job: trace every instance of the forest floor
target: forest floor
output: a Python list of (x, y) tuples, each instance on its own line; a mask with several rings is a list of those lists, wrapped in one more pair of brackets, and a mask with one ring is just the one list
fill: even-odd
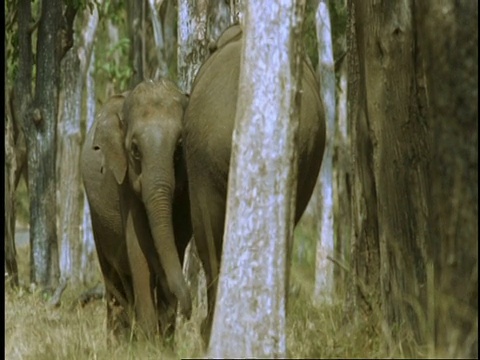
[[(56, 359), (173, 359), (199, 357), (204, 356), (199, 333), (200, 313), (195, 310), (191, 319), (177, 327), (175, 342), (169, 345), (162, 341), (149, 342), (140, 340), (121, 343), (113, 347), (107, 347), (106, 332), (106, 308), (103, 300), (94, 301), (83, 307), (73, 305), (86, 287), (67, 287), (63, 295), (61, 305), (55, 308), (50, 307), (39, 291), (28, 288), (29, 268), (28, 264), (29, 256), (28, 232), (19, 232), (17, 254), (21, 287), (13, 290), (6, 282), (5, 299), (5, 358), (12, 360), (19, 359), (51, 360)], [(304, 239), (297, 241), (292, 272), (292, 281), (287, 313), (287, 345), (289, 358), (381, 358), (402, 357), (401, 351), (395, 354), (386, 351), (382, 337), (369, 331), (369, 326), (354, 325), (344, 317), (342, 300), (314, 307), (311, 300), (314, 284), (312, 263), (315, 257), (310, 241), (300, 232)]]

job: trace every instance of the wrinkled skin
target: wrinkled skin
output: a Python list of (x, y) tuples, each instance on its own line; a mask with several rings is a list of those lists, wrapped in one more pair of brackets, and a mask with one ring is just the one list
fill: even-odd
[[(202, 334), (206, 345), (208, 345), (211, 329), (219, 271), (225, 218), (228, 175), (231, 150), (231, 144), (237, 102), (242, 40), (241, 31), (238, 25), (226, 30), (217, 43), (217, 49), (207, 60), (200, 69), (194, 83), (184, 118), (183, 142), (189, 181), (193, 230), (198, 251), (206, 273), (208, 304), (208, 315), (202, 326)], [(313, 70), (308, 63), (304, 61), (298, 145), (298, 178), (295, 220), (295, 225), (302, 215), (311, 196), (319, 171), (325, 145), (325, 126), (323, 109), (319, 94), (319, 86)]]
[(173, 83), (163, 80), (157, 82), (145, 81), (127, 95), (118, 95), (109, 99), (100, 112), (88, 134), (82, 150), (81, 167), (84, 184), (91, 212), (92, 226), (99, 260), (105, 283), (107, 298), (107, 326), (116, 336), (130, 328), (133, 314), (139, 326), (148, 337), (157, 332), (159, 324), (163, 335), (172, 333), (177, 300), (184, 315), (189, 317), (191, 312), (191, 300), (183, 276), (181, 267), (186, 246), (191, 236), (190, 214), (186, 173), (180, 145), (181, 123), (186, 100)]

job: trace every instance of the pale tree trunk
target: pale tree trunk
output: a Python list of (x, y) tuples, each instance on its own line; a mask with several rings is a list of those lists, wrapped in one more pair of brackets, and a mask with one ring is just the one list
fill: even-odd
[[(83, 231), (82, 236), (83, 240), (82, 241), (83, 246), (81, 256), (81, 279), (83, 284), (90, 284), (94, 278), (100, 272), (98, 265), (92, 227), (90, 211), (85, 191), (83, 191), (83, 223), (82, 227)], [(90, 129), (94, 121), (96, 109), (95, 84), (94, 74), (95, 68), (95, 44), (92, 49), (90, 60), (86, 76), (86, 116), (85, 133)]]
[(327, 2), (323, 0), (318, 5), (316, 16), (316, 29), (318, 42), (320, 93), (325, 111), (326, 127), (326, 145), (321, 168), (315, 191), (317, 198), (317, 240), (315, 272), (314, 302), (318, 305), (325, 301), (330, 302), (332, 298), (334, 281), (333, 276), (334, 264), (331, 260), (334, 254), (333, 203), (333, 168), (332, 170), (334, 137), (335, 131), (335, 74), (330, 19)]
[[(298, 116), (295, 99), (299, 86), (301, 58), (298, 42), (301, 37), (301, 29), (305, 2), (277, 1), (265, 3), (254, 1), (246, 2), (244, 42), (240, 73), (239, 94), (229, 176), (225, 235), (216, 305), (209, 349), (211, 357), (286, 357), (286, 295), (288, 254), (293, 234), (296, 188), (295, 140), (298, 129)], [(273, 2), (277, 11), (271, 12)], [(265, 216), (254, 216), (260, 213)]]
[(78, 18), (83, 23), (74, 47), (69, 50), (62, 61), (62, 72), (58, 128), (59, 190), (58, 204), (59, 216), (58, 236), (61, 245), (60, 260), (61, 277), (62, 283), (69, 281), (73, 283), (80, 281), (81, 259), (82, 245), (80, 235), (80, 218), (81, 178), (79, 168), (81, 145), (81, 127), (82, 101), (86, 74), (89, 64), (98, 23), (98, 12), (95, 5), (92, 12), (88, 7), (84, 12), (82, 18)]
[(209, 0), (208, 19), (208, 27), (207, 36), (209, 45), (214, 44), (223, 32), (230, 24), (230, 8), (225, 0)]
[(230, 22), (233, 24), (239, 23), (244, 26), (244, 2), (247, 0), (230, 0), (230, 10), (231, 8), (230, 17)]
[(192, 83), (199, 68), (208, 54), (207, 44), (207, 28), (208, 0), (199, 0), (195, 2), (188, 0), (180, 0), (178, 4), (178, 27), (177, 31), (178, 45), (178, 80), (180, 89), (186, 94), (190, 93)]
[(168, 77), (168, 65), (166, 61), (165, 50), (165, 43), (163, 34), (162, 25), (161, 19), (157, 10), (157, 6), (160, 7), (165, 0), (158, 1), (156, 5), (154, 0), (148, 0), (149, 10), (151, 22), (153, 27), (155, 50), (158, 66), (154, 69), (154, 74), (153, 78), (156, 79), (160, 77)]
[[(197, 1), (195, 5), (189, 0), (181, 0), (178, 4), (178, 52), (177, 56), (178, 66), (178, 83), (183, 92), (189, 94), (193, 81), (200, 67), (207, 56), (208, 52), (207, 47), (207, 28), (208, 0), (203, 0)], [(197, 316), (200, 318), (205, 318), (207, 314), (206, 293), (206, 284), (205, 275), (193, 240), (186, 248), (184, 260), (183, 269), (192, 297), (194, 312), (198, 311)], [(177, 317), (177, 321), (180, 321), (180, 317)]]
[(358, 93), (348, 101), (355, 101), (355, 106), (349, 114), (352, 127), (352, 149), (355, 175), (353, 196), (354, 240), (355, 246), (352, 254), (356, 279), (357, 301), (362, 304), (367, 316), (379, 319), (390, 350), (400, 344), (403, 354), (408, 356), (417, 344), (423, 344), (425, 340), (424, 316), (427, 312), (427, 256), (426, 251), (429, 240), (427, 196), (428, 182), (427, 169), (429, 148), (427, 127), (424, 122), (425, 116), (421, 100), (424, 90), (418, 85), (413, 4), (407, 2), (374, 4), (375, 1), (350, 1), (351, 16), (355, 22), (354, 33), (357, 48), (351, 48), (353, 54), (358, 54), (357, 68), (351, 68), (352, 77), (348, 84)]
[(177, 39), (176, 26), (177, 12), (176, 6), (177, 0), (165, 0), (163, 3), (164, 14), (162, 17), (163, 30), (165, 46), (165, 58), (167, 63), (169, 67), (177, 64), (173, 64), (176, 59), (177, 51)]
[[(109, 41), (108, 50), (111, 51), (114, 46), (119, 43), (120, 38), (119, 33), (119, 29), (110, 19), (105, 19), (107, 28), (107, 32)], [(110, 80), (105, 87), (105, 98), (107, 99), (115, 94), (115, 84)], [(120, 59), (119, 52), (114, 52), (113, 59), (114, 63), (113, 65), (118, 68), (120, 63)]]
[(432, 244), (431, 254), (435, 265), (433, 284), (429, 297), (431, 327), (436, 329), (436, 354), (428, 355), (449, 358), (478, 358), (478, 73), (478, 2), (445, 0), (441, 1), (426, 0), (416, 3), (417, 36), (424, 75), (421, 79), (427, 89), (428, 109), (428, 129), (431, 143), (429, 177), (431, 182), (429, 203)]

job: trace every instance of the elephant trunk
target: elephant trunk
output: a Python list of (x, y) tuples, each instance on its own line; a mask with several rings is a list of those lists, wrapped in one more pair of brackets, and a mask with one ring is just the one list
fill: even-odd
[(171, 174), (166, 176), (162, 179), (160, 174), (169, 174), (170, 172), (163, 169), (156, 171), (151, 171), (153, 179), (144, 179), (145, 188), (142, 191), (155, 247), (166, 276), (167, 283), (170, 290), (176, 297), (179, 302), (180, 308), (184, 316), (190, 317), (192, 309), (192, 304), (190, 294), (182, 272), (182, 268), (175, 241), (172, 220), (172, 205), (175, 182), (173, 174), (173, 163)]

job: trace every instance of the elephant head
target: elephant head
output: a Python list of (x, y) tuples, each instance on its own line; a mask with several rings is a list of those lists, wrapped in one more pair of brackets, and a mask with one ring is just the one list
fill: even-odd
[(122, 184), (127, 180), (133, 196), (143, 203), (150, 227), (155, 249), (164, 272), (168, 289), (177, 299), (183, 314), (189, 317), (191, 313), (191, 298), (183, 276), (180, 258), (176, 248), (172, 220), (172, 208), (176, 187), (187, 185), (176, 184), (176, 173), (181, 165), (181, 137), (183, 112), (188, 100), (171, 81), (163, 79), (159, 81), (145, 81), (136, 86), (125, 99), (117, 131), (111, 131), (109, 141), (116, 143), (120, 140), (122, 146), (114, 146), (115, 150), (109, 151), (105, 159), (105, 164), (113, 173), (118, 184)]

